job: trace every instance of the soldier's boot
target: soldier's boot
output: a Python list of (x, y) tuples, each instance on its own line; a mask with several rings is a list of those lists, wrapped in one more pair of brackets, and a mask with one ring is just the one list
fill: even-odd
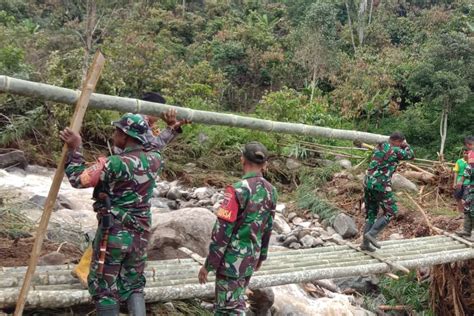
[(117, 304), (103, 306), (103, 305), (96, 304), (96, 315), (99, 316), (119, 316), (119, 305)]
[(463, 230), (461, 231), (457, 231), (456, 234), (461, 237), (471, 237), (471, 235), (473, 220), (470, 214), (464, 214), (464, 223)]
[(360, 249), (364, 251), (374, 252), (375, 250), (371, 245), (369, 240), (365, 237), (365, 234), (369, 232), (372, 226), (368, 223), (366, 223), (364, 229), (364, 233), (362, 242), (360, 246)]
[(142, 293), (132, 293), (129, 298), (128, 297), (127, 303), (129, 314), (131, 316), (146, 316), (146, 307), (145, 303), (144, 294)]
[(385, 216), (383, 216), (377, 219), (377, 220), (371, 228), (364, 236), (372, 245), (379, 249), (381, 248), (380, 244), (377, 242), (376, 237), (384, 228), (388, 225), (389, 221)]

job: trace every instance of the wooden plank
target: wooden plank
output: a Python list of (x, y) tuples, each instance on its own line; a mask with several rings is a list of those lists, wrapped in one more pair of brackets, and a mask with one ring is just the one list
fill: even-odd
[[(58, 164), (45, 204), (41, 219), (37, 230), (33, 247), (30, 258), (29, 265), (24, 278), (22, 287), (18, 297), (14, 314), (16, 316), (22, 315), (27, 298), (31, 283), (37, 264), (46, 232), (53, 208), (57, 198), (58, 192), (64, 176), (64, 167), (67, 157), (68, 149), (65, 143), (62, 151), (61, 158)], [(75, 111), (71, 120), (70, 128), (75, 132), (79, 132), (81, 127), (82, 123), (89, 101), (91, 95), (94, 90), (104, 66), (105, 60), (102, 54), (98, 51), (95, 55), (82, 89), (82, 91), (76, 105)]]

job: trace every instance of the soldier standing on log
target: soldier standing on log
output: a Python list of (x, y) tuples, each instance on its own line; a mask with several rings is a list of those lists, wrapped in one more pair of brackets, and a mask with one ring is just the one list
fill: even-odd
[[(379, 143), (374, 149), (364, 181), (364, 192), (365, 198), (366, 220), (362, 244), (360, 246), (362, 250), (371, 251), (375, 251), (370, 244), (377, 248), (381, 248), (376, 239), (376, 237), (388, 224), (391, 218), (397, 214), (398, 209), (392, 189), (391, 177), (396, 170), (400, 160), (409, 160), (414, 159), (414, 152), (405, 140), (405, 138), (400, 132), (395, 132), (390, 135), (388, 142)], [(379, 207), (383, 209), (383, 216), (377, 218)]]
[(217, 219), (214, 227), (208, 256), (198, 275), (199, 280), (201, 284), (207, 282), (208, 271), (214, 271), (216, 275), (216, 281), (215, 290), (216, 294), (215, 315), (244, 315), (246, 306), (244, 295), (252, 274), (260, 268), (264, 260), (266, 260), (275, 212), (277, 196), (276, 190), (268, 181), (263, 178), (262, 173), (266, 166), (268, 158), (267, 149), (261, 144), (257, 142), (250, 142), (243, 147), (241, 159), (244, 173), (242, 180), (226, 188), (225, 198), (217, 213)]
[[(149, 126), (141, 115), (129, 113), (122, 116), (120, 120), (113, 122), (115, 129), (113, 136), (114, 145), (122, 151), (118, 154), (101, 159), (95, 164), (87, 169), (82, 153), (80, 135), (67, 128), (61, 132), (60, 137), (68, 145), (69, 151), (65, 171), (72, 186), (77, 188), (96, 187), (100, 182), (102, 187), (95, 203), (95, 208), (98, 212), (99, 225), (93, 245), (93, 253), (88, 280), (88, 287), (97, 308), (97, 315), (119, 315), (119, 302), (127, 302), (130, 314), (144, 316), (146, 312), (143, 292), (145, 284), (144, 270), (146, 258), (146, 251), (150, 233), (151, 223), (150, 202), (156, 178), (163, 168), (162, 157), (157, 147), (149, 144)], [(188, 121), (175, 121), (171, 129), (176, 130)]]

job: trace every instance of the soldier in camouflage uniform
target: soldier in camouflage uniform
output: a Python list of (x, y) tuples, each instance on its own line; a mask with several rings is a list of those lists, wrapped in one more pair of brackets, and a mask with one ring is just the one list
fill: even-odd
[(199, 272), (198, 278), (201, 284), (207, 282), (208, 271), (214, 271), (216, 275), (216, 285), (215, 290), (216, 294), (215, 315), (245, 315), (245, 291), (253, 273), (259, 269), (262, 263), (267, 257), (268, 247), (272, 229), (277, 197), (276, 189), (262, 176), (262, 172), (266, 165), (268, 154), (266, 148), (258, 142), (247, 143), (242, 152), (241, 160), (245, 174), (241, 180), (226, 189), (225, 198), (217, 213), (217, 218), (213, 231), (208, 256), (204, 265)]
[[(99, 225), (93, 245), (93, 254), (88, 281), (89, 291), (96, 305), (98, 315), (119, 315), (119, 302), (127, 302), (131, 315), (145, 315), (145, 305), (143, 291), (145, 284), (144, 270), (146, 258), (146, 250), (150, 234), (151, 223), (150, 200), (155, 184), (155, 179), (161, 171), (163, 166), (162, 156), (156, 147), (150, 146), (147, 151), (144, 146), (148, 144), (147, 135), (149, 127), (141, 115), (128, 113), (122, 116), (120, 120), (113, 123), (116, 128), (113, 137), (114, 145), (122, 150), (120, 154), (110, 156), (99, 161), (87, 169), (82, 153), (80, 135), (67, 128), (61, 132), (61, 139), (65, 141), (69, 149), (65, 172), (72, 186), (77, 188), (94, 187), (100, 182), (102, 185), (101, 192), (105, 192), (110, 200), (111, 226), (107, 231), (105, 259), (102, 269), (98, 269), (100, 248), (104, 232), (100, 227), (103, 217), (99, 216)], [(101, 174), (97, 179), (91, 180), (91, 170), (96, 170)], [(179, 128), (183, 121), (175, 122), (173, 129)]]
[(474, 150), (471, 150), (468, 155), (468, 164), (465, 168), (461, 184), (461, 186), (465, 179), (467, 183), (465, 187), (463, 199), (462, 200), (464, 208), (464, 226), (462, 231), (455, 232), (456, 234), (462, 237), (471, 237), (473, 225), (474, 217)]
[[(401, 133), (395, 132), (390, 136), (389, 141), (378, 144), (374, 150), (364, 181), (365, 206), (366, 210), (366, 220), (363, 240), (361, 245), (361, 249), (369, 251), (375, 251), (370, 244), (374, 245), (377, 249), (381, 246), (377, 243), (376, 236), (387, 225), (392, 217), (397, 214), (398, 209), (392, 189), (391, 179), (393, 174), (396, 170), (400, 160), (409, 160), (414, 159), (414, 152), (406, 142), (404, 137)], [(379, 207), (383, 209), (383, 216), (377, 218)]]

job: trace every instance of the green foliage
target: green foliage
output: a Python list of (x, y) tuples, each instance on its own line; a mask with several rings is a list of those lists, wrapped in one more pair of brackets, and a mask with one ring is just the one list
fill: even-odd
[(326, 200), (317, 195), (316, 189), (323, 186), (332, 179), (333, 174), (339, 171), (340, 169), (339, 165), (333, 164), (327, 167), (324, 167), (307, 170), (305, 174), (303, 174), (300, 180), (300, 185), (297, 190), (298, 207), (301, 209), (307, 209), (320, 216), (321, 220), (328, 220), (331, 224), (334, 219), (340, 212), (340, 210)]
[(382, 278), (379, 286), (383, 295), (387, 299), (386, 304), (391, 305), (407, 305), (417, 312), (423, 312), (423, 315), (435, 315), (430, 311), (429, 288), (429, 282), (419, 282), (415, 271), (411, 271), (409, 275), (400, 276), (399, 280), (394, 280), (387, 277)]

